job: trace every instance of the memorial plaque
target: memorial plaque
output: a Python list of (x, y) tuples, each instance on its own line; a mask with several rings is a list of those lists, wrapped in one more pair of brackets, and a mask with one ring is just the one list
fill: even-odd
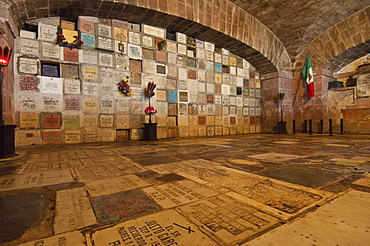
[(158, 110), (157, 114), (162, 115), (166, 115), (168, 114), (167, 103), (163, 102), (157, 102), (157, 110)]
[(25, 38), (32, 39), (36, 39), (37, 37), (36, 32), (28, 31), (24, 30), (20, 30), (19, 35), (20, 37)]
[(181, 32), (176, 32), (176, 38), (177, 42), (185, 44), (187, 43), (187, 38), (186, 34), (180, 33)]
[(110, 25), (100, 24), (98, 22), (97, 27), (97, 32), (98, 36), (100, 36), (108, 38), (112, 38), (112, 27)]
[(131, 104), (131, 113), (134, 114), (143, 114), (142, 106), (142, 102), (140, 101), (132, 101)]
[(98, 52), (98, 56), (99, 64), (100, 66), (113, 67), (113, 54), (109, 53)]
[(167, 63), (165, 62), (167, 62), (166, 52), (162, 51), (157, 51), (159, 50), (155, 51), (155, 57), (157, 62)]
[[(128, 129), (130, 125), (130, 119), (129, 115), (116, 115), (116, 127), (119, 128)], [(127, 134), (127, 138), (129, 137)], [(118, 135), (118, 132), (117, 133)]]
[(74, 79), (78, 79), (79, 77), (79, 67), (78, 65), (68, 64), (60, 64), (61, 70), (61, 77), (63, 78)]
[[(102, 84), (100, 87), (100, 92), (102, 97), (104, 98), (111, 97), (109, 98), (113, 97), (113, 91), (114, 89), (112, 85), (110, 85)], [(109, 109), (111, 109), (110, 107)]]
[(98, 130), (94, 128), (92, 129), (86, 129), (85, 127), (85, 131), (84, 136), (85, 142), (89, 143), (90, 142), (98, 142), (100, 141), (99, 136), (99, 131), (96, 131)]
[(65, 41), (71, 44), (72, 43), (76, 40), (75, 36), (78, 36), (78, 32), (74, 30), (62, 29), (63, 35), (65, 37)]
[(142, 48), (140, 46), (132, 44), (128, 44), (128, 54), (129, 58), (134, 59), (142, 59)]
[(100, 77), (102, 82), (105, 83), (109, 84), (110, 83), (113, 81), (114, 81), (114, 72), (112, 68), (100, 67)]
[(114, 29), (114, 39), (117, 40), (124, 42), (127, 42), (128, 40), (127, 41), (128, 37), (127, 39), (128, 34), (127, 30), (123, 29), (124, 28), (116, 27), (117, 26), (113, 27)]
[(134, 32), (130, 31), (128, 32), (129, 42), (129, 43), (136, 44), (136, 45), (140, 45), (141, 43), (141, 34), (139, 33)]
[(21, 38), (20, 43), (20, 50), (22, 54), (25, 54), (34, 56), (38, 57), (39, 55), (39, 41), (31, 39)]
[(43, 96), (41, 99), (41, 109), (44, 111), (50, 111), (48, 112), (56, 111), (60, 111), (62, 108), (62, 96)]
[(84, 46), (87, 46), (95, 48), (96, 44), (96, 39), (95, 35), (83, 32), (81, 32), (81, 41), (84, 42)]
[(42, 128), (49, 129), (57, 129), (61, 128), (61, 114), (49, 114), (43, 113), (42, 112), (41, 117)]
[(86, 183), (86, 186), (91, 197), (95, 197), (112, 194), (128, 190), (135, 189), (151, 185), (135, 175), (124, 175), (126, 176), (115, 177), (107, 179), (102, 179), (89, 182)]
[(95, 33), (95, 24), (94, 22), (82, 19), (79, 19), (79, 28), (80, 32), (82, 32), (94, 35)]
[(128, 29), (128, 22), (126, 21), (115, 19), (110, 20), (112, 21), (112, 25), (118, 27), (125, 29)]
[(70, 130), (75, 129), (79, 129), (80, 127), (80, 116), (78, 115), (64, 115), (63, 118), (63, 123), (64, 129)]
[(99, 106), (98, 102), (98, 98), (84, 98), (84, 102), (83, 109), (87, 111), (97, 111)]
[(213, 196), (218, 195), (218, 192), (212, 190), (201, 186), (199, 184), (189, 180), (185, 180), (181, 181), (173, 182), (167, 184), (142, 188), (144, 192), (161, 206), (166, 209), (175, 207), (181, 205), (185, 204), (209, 197)]
[(62, 140), (61, 131), (44, 131), (42, 132), (43, 138), (43, 144), (53, 144), (51, 145), (58, 144), (62, 144)]
[(39, 74), (39, 60), (35, 58), (19, 57), (18, 58), (18, 72), (20, 73), (31, 74), (35, 74), (33, 75)]
[(82, 56), (81, 54), (81, 59), (80, 59), (82, 63), (97, 64), (98, 62), (98, 52), (94, 50), (81, 50)]
[(19, 87), (20, 91), (39, 91), (38, 87), (39, 83), (39, 79), (37, 77), (33, 76), (19, 76)]
[(167, 73), (167, 67), (166, 65), (156, 64), (156, 73), (162, 75), (166, 75)]
[(100, 115), (100, 127), (113, 127), (114, 125), (114, 116), (112, 115)]
[(146, 24), (142, 24), (142, 29), (143, 33), (160, 38), (165, 39), (166, 37), (166, 30), (165, 28), (161, 28), (147, 25)]
[(84, 187), (78, 187), (80, 188), (69, 189), (57, 191), (56, 194), (55, 215), (54, 220), (54, 232), (57, 234), (65, 232), (82, 228), (88, 226), (93, 225), (97, 223), (93, 210), (91, 206), (89, 197)]
[(96, 40), (96, 48), (104, 50), (113, 51), (114, 51), (114, 44), (113, 39), (100, 36), (98, 36)]
[(189, 216), (191, 221), (212, 233), (215, 236), (223, 241), (224, 245), (239, 245), (245, 239), (262, 232), (277, 225), (279, 220), (252, 207), (237, 201), (225, 195), (219, 195), (221, 196), (214, 197), (178, 208), (177, 210), (186, 215)]
[[(41, 136), (41, 132), (38, 130), (19, 130), (18, 132), (19, 146), (24, 146), (37, 145), (41, 145), (42, 143)], [(17, 174), (20, 174), (18, 171)]]
[(64, 81), (64, 93), (69, 94), (80, 94), (81, 88), (80, 84), (80, 80), (76, 79), (71, 79), (65, 78)]
[(125, 98), (123, 99), (118, 99), (117, 102), (117, 111), (120, 112), (124, 112), (128, 113), (130, 109), (129, 106), (129, 99), (125, 99)]
[(153, 37), (145, 35), (143, 35), (142, 40), (142, 46), (144, 47), (153, 48), (154, 44), (154, 42)]
[(100, 138), (102, 139), (99, 139), (103, 142), (111, 142), (115, 141), (115, 131), (114, 129), (104, 128), (103, 129), (99, 129)]
[(176, 91), (170, 91), (166, 92), (168, 93), (168, 101), (171, 102), (177, 102), (178, 100), (178, 92)]
[(130, 66), (130, 71), (141, 73), (142, 71), (142, 61), (138, 60), (131, 60), (131, 58), (129, 62)]
[(41, 43), (42, 57), (46, 58), (57, 59), (61, 58), (60, 57), (60, 48), (59, 46), (54, 44), (55, 43), (43, 42)]
[(80, 130), (66, 130), (64, 134), (65, 143), (68, 144), (76, 144), (81, 143), (81, 134)]
[(94, 81), (98, 80), (98, 68), (94, 66), (90, 66), (84, 65), (82, 67), (82, 71), (83, 79), (86, 81)]
[(20, 122), (19, 127), (22, 128), (39, 128), (39, 118), (38, 113), (34, 112), (33, 113), (29, 112), (20, 112)]
[(150, 60), (154, 60), (154, 51), (152, 50), (143, 48), (142, 51), (142, 58), (145, 59)]
[(42, 76), (53, 77), (59, 78), (59, 64), (42, 64), (42, 68), (41, 73)]
[(98, 126), (98, 115), (85, 115), (84, 118), (84, 127), (86, 127), (97, 128)]
[(56, 245), (60, 246), (64, 245), (85, 246), (86, 244), (86, 240), (85, 235), (78, 231), (73, 231), (75, 232), (69, 232), (64, 234), (60, 234), (55, 236), (44, 238), (29, 242), (25, 243), (19, 244), (19, 246), (48, 246), (56, 246)]
[(150, 60), (143, 60), (143, 70), (145, 73), (154, 74), (156, 70), (156, 63), (154, 61)]
[(28, 95), (19, 95), (19, 99), (18, 106), (19, 111), (39, 111), (39, 100), (38, 96), (34, 95), (26, 96)]
[(205, 50), (209, 51), (214, 52), (215, 48), (215, 44), (208, 42), (204, 41), (204, 44)]
[(100, 87), (98, 83), (88, 82), (83, 82), (83, 94), (85, 95), (96, 96), (98, 95), (99, 87)]
[(174, 42), (167, 40), (167, 52), (177, 53), (177, 44), (178, 43)]
[(180, 44), (180, 42), (177, 46), (177, 53), (178, 53), (182, 55), (187, 55), (187, 46), (184, 44)]
[(177, 54), (172, 53), (168, 53), (167, 55), (168, 63), (177, 64)]
[(56, 39), (56, 34), (58, 30), (58, 27), (56, 26), (48, 25), (41, 23), (39, 23), (38, 26), (38, 39), (41, 40), (45, 41), (54, 42)]
[(63, 47), (63, 59), (64, 61), (79, 62), (79, 50), (77, 49), (71, 49), (68, 47)]
[(79, 111), (80, 109), (80, 98), (78, 97), (64, 97), (65, 110), (70, 111), (68, 110), (72, 110)]

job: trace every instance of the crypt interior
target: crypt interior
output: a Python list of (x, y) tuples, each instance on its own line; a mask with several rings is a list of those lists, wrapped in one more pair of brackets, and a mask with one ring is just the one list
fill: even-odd
[[(290, 239), (293, 245), (368, 245), (370, 214), (366, 208), (369, 204), (370, 138), (370, 1), (342, 0), (299, 1), (289, 0), (114, 0), (68, 0), (63, 2), (52, 0), (2, 0), (0, 4), (0, 103), (0, 245), (86, 245), (90, 246), (113, 245), (290, 245), (285, 242)], [(308, 68), (312, 65), (312, 81), (309, 85), (301, 71)]]

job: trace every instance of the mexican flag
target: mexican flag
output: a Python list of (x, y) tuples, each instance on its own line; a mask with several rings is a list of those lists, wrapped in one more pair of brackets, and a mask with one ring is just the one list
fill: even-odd
[(305, 80), (307, 84), (307, 89), (308, 99), (309, 99), (314, 96), (314, 88), (313, 77), (313, 73), (311, 61), (311, 57), (309, 53), (308, 56), (307, 61), (305, 64), (302, 70), (302, 75)]

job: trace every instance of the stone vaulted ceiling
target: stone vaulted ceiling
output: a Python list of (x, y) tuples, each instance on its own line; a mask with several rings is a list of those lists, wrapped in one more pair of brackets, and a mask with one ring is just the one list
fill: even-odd
[(312, 53), (317, 65), (336, 71), (350, 62), (370, 52), (370, 0), (232, 0), (63, 0), (1, 0), (0, 13), (4, 13), (3, 8), (6, 7), (15, 24), (19, 29), (26, 21), (38, 18), (60, 16), (65, 19), (75, 21), (79, 15), (94, 16), (101, 18), (113, 18), (125, 20), (135, 23), (143, 23), (166, 28), (170, 31), (182, 32), (225, 48), (246, 59), (262, 73), (268, 73), (276, 71), (290, 70), (300, 66), (308, 53)]

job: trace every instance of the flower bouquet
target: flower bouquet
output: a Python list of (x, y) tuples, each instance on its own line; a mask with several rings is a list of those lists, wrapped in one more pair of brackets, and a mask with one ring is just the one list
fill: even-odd
[(128, 97), (132, 96), (132, 90), (130, 89), (129, 80), (128, 82), (129, 76), (127, 76), (119, 82), (117, 83), (118, 89), (124, 96)]
[(144, 96), (149, 99), (149, 108), (148, 106), (145, 110), (145, 113), (149, 115), (149, 123), (153, 123), (152, 122), (151, 118), (152, 114), (157, 113), (157, 110), (153, 109), (155, 108), (151, 106), (150, 102), (150, 98), (154, 96), (155, 95), (154, 91), (157, 85), (152, 82), (148, 82), (147, 88), (146, 86), (144, 93)]
[(57, 34), (57, 38), (55, 43), (56, 45), (65, 46), (71, 49), (75, 48), (79, 48), (85, 43), (80, 39), (82, 38), (78, 36), (74, 36), (72, 37), (76, 39), (71, 43), (68, 43), (66, 40), (65, 36), (64, 36), (62, 31), (59, 31), (55, 34)]

